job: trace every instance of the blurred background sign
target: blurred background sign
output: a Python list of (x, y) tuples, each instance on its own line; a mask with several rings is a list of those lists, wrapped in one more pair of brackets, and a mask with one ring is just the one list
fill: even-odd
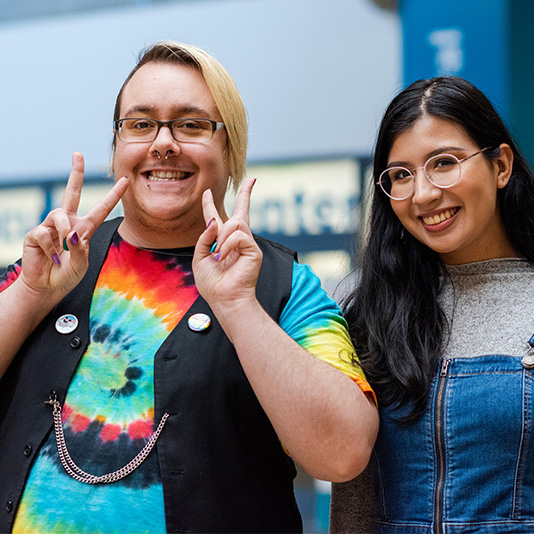
[(399, 0), (398, 5), (402, 28), (404, 85), (419, 79), (442, 75), (457, 75), (465, 78), (484, 91), (505, 120), (530, 160), (534, 162), (534, 107), (532, 99), (532, 73), (534, 69), (534, 42), (531, 37), (534, 24), (534, 3), (530, 0)]

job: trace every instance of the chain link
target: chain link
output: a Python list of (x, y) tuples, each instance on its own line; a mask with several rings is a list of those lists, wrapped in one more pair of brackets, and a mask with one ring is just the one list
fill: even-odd
[(58, 452), (62, 464), (65, 470), (72, 478), (86, 484), (109, 484), (115, 482), (124, 478), (133, 472), (145, 461), (155, 444), (170, 414), (164, 413), (157, 428), (143, 448), (127, 465), (116, 471), (99, 476), (92, 475), (80, 469), (72, 459), (67, 448), (62, 423), (62, 408), (56, 397), (44, 402), (53, 406), (53, 411), (54, 427)]

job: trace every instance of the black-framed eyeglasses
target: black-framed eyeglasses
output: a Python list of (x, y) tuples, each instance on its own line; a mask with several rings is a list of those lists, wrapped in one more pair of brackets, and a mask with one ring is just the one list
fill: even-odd
[(217, 130), (225, 129), (224, 123), (202, 118), (186, 118), (163, 121), (147, 118), (123, 118), (114, 121), (114, 129), (119, 139), (125, 142), (151, 142), (155, 140), (159, 132), (162, 127), (168, 127), (176, 141), (190, 143), (206, 143), (210, 141)]
[(411, 170), (403, 167), (389, 167), (382, 172), (377, 183), (388, 197), (394, 200), (403, 200), (409, 197), (414, 193), (415, 187), (415, 174), (417, 170), (422, 168), (425, 176), (429, 182), (439, 188), (445, 189), (454, 186), (459, 182), (461, 175), (461, 163), (491, 148), (487, 147), (461, 159), (451, 154), (438, 154), (428, 159), (422, 167), (418, 167)]

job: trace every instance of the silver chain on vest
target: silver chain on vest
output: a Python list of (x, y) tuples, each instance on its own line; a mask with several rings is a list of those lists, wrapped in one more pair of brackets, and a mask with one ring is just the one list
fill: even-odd
[(67, 448), (62, 423), (62, 409), (60, 404), (57, 400), (57, 395), (44, 402), (53, 406), (54, 427), (58, 452), (62, 464), (65, 470), (72, 478), (86, 484), (109, 484), (115, 482), (124, 478), (134, 471), (145, 461), (155, 444), (170, 414), (164, 413), (156, 430), (152, 435), (144, 447), (127, 465), (116, 471), (99, 476), (92, 475), (79, 468), (72, 459)]

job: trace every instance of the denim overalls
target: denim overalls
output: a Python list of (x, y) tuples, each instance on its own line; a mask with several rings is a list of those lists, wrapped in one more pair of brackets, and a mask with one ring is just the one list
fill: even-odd
[(534, 357), (491, 355), (443, 360), (433, 380), (428, 405), (424, 415), (416, 424), (404, 427), (395, 423), (392, 419), (408, 412), (407, 408), (397, 411), (386, 408), (381, 410), (381, 426), (374, 454), (378, 522), (376, 532), (386, 534), (405, 534), (534, 533)]

